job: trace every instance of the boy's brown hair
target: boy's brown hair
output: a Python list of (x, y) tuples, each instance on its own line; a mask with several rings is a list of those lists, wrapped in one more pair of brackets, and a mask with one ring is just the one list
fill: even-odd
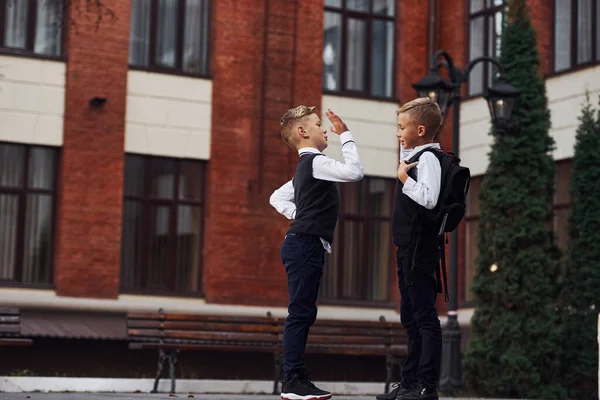
[(294, 108), (288, 109), (280, 119), (280, 130), (282, 138), (289, 146), (295, 149), (297, 147), (298, 141), (297, 136), (294, 131), (298, 123), (304, 118), (315, 112), (316, 108), (315, 106), (310, 106), (300, 105)]
[(434, 138), (441, 124), (442, 118), (441, 110), (438, 104), (433, 101), (428, 97), (423, 97), (421, 98), (417, 98), (402, 105), (397, 111), (397, 115), (404, 113), (416, 121), (417, 125), (421, 125), (425, 127), (425, 136), (429, 138)]

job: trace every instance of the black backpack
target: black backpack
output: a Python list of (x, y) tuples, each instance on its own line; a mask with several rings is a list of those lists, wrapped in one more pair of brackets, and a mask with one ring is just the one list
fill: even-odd
[(430, 152), (438, 157), (441, 167), (441, 184), (439, 198), (435, 208), (425, 212), (425, 217), (432, 223), (439, 227), (439, 235), (441, 236), (446, 232), (451, 232), (455, 230), (464, 217), (466, 209), (466, 197), (470, 183), (470, 170), (466, 167), (460, 165), (460, 159), (452, 153), (446, 153), (436, 148), (428, 147), (415, 154), (408, 162), (409, 164), (418, 160), (424, 152)]
[[(422, 209), (422, 213), (421, 218), (425, 218), (429, 223), (439, 227), (438, 240), (441, 253), (441, 264), (443, 276), (446, 302), (449, 300), (448, 296), (446, 270), (445, 253), (445, 249), (444, 234), (455, 230), (465, 216), (466, 206), (466, 198), (470, 184), (470, 170), (466, 167), (460, 165), (460, 159), (450, 152), (446, 153), (439, 149), (431, 147), (427, 147), (416, 154), (408, 161), (409, 164), (418, 160), (421, 155), (425, 152), (432, 152), (438, 159), (441, 166), (441, 182), (439, 198), (435, 208), (431, 210)], [(438, 292), (442, 292), (441, 282), (439, 281), (440, 272), (438, 267), (437, 279)], [(416, 254), (418, 243), (417, 239), (413, 255)]]

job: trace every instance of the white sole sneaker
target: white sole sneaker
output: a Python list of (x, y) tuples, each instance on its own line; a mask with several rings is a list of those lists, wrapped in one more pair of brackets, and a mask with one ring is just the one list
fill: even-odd
[(304, 395), (304, 396), (291, 393), (281, 393), (281, 398), (284, 400), (326, 400), (331, 398), (333, 394), (319, 395), (320, 396), (312, 395)]

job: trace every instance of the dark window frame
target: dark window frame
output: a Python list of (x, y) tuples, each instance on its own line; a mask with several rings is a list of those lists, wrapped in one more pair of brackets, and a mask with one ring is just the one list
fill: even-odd
[(4, 44), (5, 30), (6, 8), (9, 0), (0, 0), (0, 55), (8, 55), (49, 60), (66, 61), (66, 50), (65, 46), (67, 42), (67, 29), (68, 25), (64, 22), (68, 20), (66, 17), (67, 9), (64, 5), (62, 8), (63, 12), (61, 24), (61, 33), (60, 54), (56, 55), (41, 54), (34, 52), (35, 37), (37, 26), (36, 15), (37, 17), (37, 0), (28, 0), (28, 9), (26, 37), (26, 45), (24, 49), (5, 47)]
[[(557, 230), (557, 211), (570, 210), (572, 203), (570, 188), (570, 179), (566, 180), (565, 194), (568, 198), (566, 201), (558, 199), (559, 195), (558, 188), (560, 184), (560, 178), (564, 172), (560, 168), (567, 168), (569, 177), (572, 172), (573, 162), (573, 158), (566, 158), (568, 159), (555, 160), (554, 196), (552, 200), (552, 213), (550, 221), (548, 223), (548, 227), (555, 235), (555, 242), (558, 246), (559, 238), (556, 234)], [(460, 307), (463, 308), (476, 307), (476, 300), (467, 300), (467, 294), (472, 282), (468, 280), (467, 271), (468, 253), (468, 240), (467, 223), (479, 224), (481, 216), (481, 205), (478, 199), (479, 204), (478, 206), (479, 212), (474, 214), (470, 213), (470, 208), (468, 203), (465, 218), (465, 237), (463, 249), (464, 253), (463, 262), (463, 271), (464, 293), (461, 300)], [(479, 175), (471, 179), (481, 179), (479, 186), (481, 191), (486, 175)], [(568, 225), (565, 234), (567, 235), (566, 245), (568, 245)], [(568, 248), (562, 248), (563, 253)], [(475, 187), (472, 182), (471, 188)], [(562, 256), (566, 256), (565, 252)]]
[[(471, 206), (469, 199), (467, 199), (467, 206), (464, 221), (464, 234), (465, 236), (463, 248), (464, 253), (463, 262), (463, 276), (464, 288), (463, 295), (461, 299), (461, 307), (474, 307), (476, 304), (475, 300), (467, 299), (472, 281), (468, 280), (468, 263), (475, 260), (469, 260), (469, 225), (479, 225), (481, 217), (481, 203), (479, 198), (484, 182), (486, 175), (478, 175), (471, 178), (471, 188), (479, 187), (479, 191), (473, 196), (476, 196), (475, 202), (477, 203), (477, 212), (473, 212)], [(474, 263), (470, 268), (478, 268), (477, 263)], [(478, 249), (478, 238), (477, 236), (475, 245)]]
[[(125, 215), (125, 206), (127, 201), (134, 201), (142, 206), (142, 232), (146, 232), (141, 239), (142, 245), (139, 277), (135, 287), (125, 287), (121, 278), (120, 293), (164, 296), (169, 297), (192, 297), (196, 298), (204, 296), (203, 278), (204, 274), (204, 261), (202, 256), (204, 245), (204, 231), (206, 215), (206, 198), (208, 165), (205, 160), (146, 155), (140, 154), (126, 153), (124, 157), (131, 156), (143, 158), (144, 181), (143, 186), (144, 196), (128, 195), (124, 186), (123, 199), (123, 215)], [(201, 232), (198, 245), (200, 255), (198, 269), (198, 292), (185, 292), (177, 291), (175, 287), (177, 276), (176, 232), (178, 219), (178, 208), (183, 205), (200, 207), (201, 217), (199, 231)], [(143, 287), (142, 284), (147, 276), (148, 261), (151, 250), (149, 243), (150, 236), (147, 232), (153, 221), (151, 212), (156, 205), (169, 206), (169, 226), (168, 241), (169, 263), (174, 266), (168, 269), (169, 289), (165, 290)], [(152, 176), (150, 169), (153, 161), (166, 160), (175, 164), (173, 188), (173, 198), (169, 199), (152, 197)], [(201, 200), (186, 200), (178, 197), (181, 174), (181, 166), (183, 162), (199, 163), (202, 169), (202, 183)], [(124, 241), (122, 240), (120, 258), (120, 275), (124, 274), (126, 267), (123, 263), (123, 249)], [(121, 229), (125, 229), (124, 220)]]
[[(372, 2), (368, 1), (369, 11), (362, 11), (347, 9), (346, 4), (347, 0), (340, 0), (341, 6), (337, 7), (325, 5), (324, 10), (325, 13), (334, 13), (340, 15), (341, 22), (340, 29), (341, 33), (340, 44), (341, 64), (339, 77), (340, 81), (339, 90), (330, 90), (322, 87), (323, 94), (330, 95), (384, 101), (397, 102), (396, 77), (397, 57), (396, 46), (398, 37), (396, 29), (398, 11), (395, 3), (394, 16), (373, 13)], [(388, 22), (393, 22), (394, 26), (392, 70), (391, 73), (391, 82), (392, 90), (390, 96), (375, 96), (371, 94), (371, 64), (370, 57), (372, 50), (372, 24), (373, 20), (378, 20)], [(355, 90), (347, 89), (347, 83), (345, 66), (347, 65), (347, 19), (357, 19), (365, 22), (365, 27), (366, 35), (364, 53), (366, 59), (365, 70), (363, 77), (364, 90)]]
[[(133, 70), (165, 74), (209, 79), (212, 78), (212, 54), (213, 46), (212, 40), (213, 34), (212, 29), (213, 25), (212, 22), (213, 0), (207, 0), (208, 5), (206, 10), (208, 15), (207, 22), (208, 23), (206, 40), (207, 46), (206, 72), (190, 72), (186, 71), (182, 68), (185, 31), (185, 0), (178, 0), (177, 21), (177, 38), (175, 50), (175, 67), (169, 67), (157, 64), (155, 59), (158, 34), (158, 0), (149, 0), (151, 3), (150, 11), (148, 60), (148, 65), (144, 66), (131, 64), (128, 59), (129, 70)], [(132, 32), (130, 28), (130, 42)]]
[[(345, 245), (345, 223), (359, 221), (363, 223), (358, 237), (366, 238), (371, 229), (373, 221), (389, 222), (391, 228), (396, 181), (392, 178), (373, 176), (365, 176), (361, 182), (367, 188), (371, 179), (382, 179), (392, 186), (392, 194), (390, 198), (390, 216), (373, 216), (370, 196), (364, 196), (366, 190), (360, 191), (363, 213), (349, 213), (344, 211), (343, 202), (347, 195), (348, 184), (343, 183), (338, 185), (340, 200), (340, 211), (336, 228), (335, 242), (332, 247), (332, 252), (336, 252), (337, 269), (337, 287), (341, 289), (347, 272), (344, 251), (335, 247)], [(364, 241), (365, 247), (362, 255), (361, 270), (361, 276), (370, 278), (360, 282), (361, 287), (359, 296), (364, 299), (331, 297), (327, 297), (326, 293), (321, 292), (320, 299), (321, 304), (366, 307), (380, 307), (387, 308), (395, 306), (392, 295), (393, 285), (388, 285), (388, 300), (369, 300), (365, 299), (373, 277), (369, 267), (369, 259), (370, 255), (368, 242)], [(389, 261), (395, 261), (395, 252), (391, 237), (389, 237), (390, 243)], [(389, 277), (389, 283), (393, 282), (392, 265), (396, 262), (391, 262), (385, 272)], [(325, 269), (332, 262), (331, 255), (327, 254)]]
[(592, 38), (591, 45), (592, 50), (591, 55), (591, 61), (580, 63), (577, 60), (577, 55), (578, 34), (577, 30), (578, 24), (578, 0), (571, 0), (571, 22), (571, 30), (570, 67), (565, 68), (560, 70), (556, 70), (556, 29), (557, 17), (556, 0), (552, 2), (552, 27), (551, 66), (550, 73), (546, 76), (556, 76), (592, 67), (600, 64), (600, 57), (597, 40), (600, 33), (593, 31), (594, 25), (599, 32), (600, 30), (600, 20), (596, 19), (598, 15), (598, 9), (600, 6), (600, 0), (592, 0), (592, 15), (591, 34)]
[[(490, 54), (490, 40), (489, 36), (490, 30), (489, 19), (495, 17), (496, 13), (504, 11), (503, 16), (503, 26), (506, 15), (507, 0), (503, 0), (502, 4), (496, 5), (492, 4), (494, 0), (484, 0), (484, 8), (475, 12), (471, 12), (471, 2), (474, 0), (466, 0), (466, 16), (465, 33), (467, 38), (466, 43), (466, 52), (468, 61), (472, 60), (471, 53), (471, 33), (470, 31), (471, 21), (477, 18), (483, 17), (484, 24), (483, 28), (484, 38), (483, 56), (486, 56), (494, 58), (494, 54)], [(482, 80), (482, 91), (471, 93), (471, 84), (473, 77), (472, 72), (467, 83), (465, 98), (469, 99), (483, 96), (486, 90), (489, 86), (491, 71), (496, 68), (488, 62), (479, 63), (479, 68), (483, 68)], [(493, 34), (492, 43), (495, 43), (498, 37), (497, 33), (494, 30)]]
[[(52, 146), (26, 144), (0, 141), (0, 145), (14, 145), (24, 147), (23, 184), (19, 187), (10, 187), (0, 186), (0, 194), (10, 193), (18, 195), (18, 206), (16, 238), (15, 280), (4, 280), (0, 279), (0, 287), (38, 288), (43, 289), (54, 289), (54, 270), (57, 240), (56, 235), (58, 203), (58, 189), (59, 173), (62, 153), (60, 148)], [(49, 256), (50, 260), (49, 271), (49, 281), (45, 283), (22, 283), (24, 257), (25, 253), (25, 244), (27, 208), (27, 197), (31, 194), (40, 194), (52, 196), (52, 215), (50, 219), (51, 238)], [(53, 183), (51, 189), (30, 188), (28, 183), (29, 175), (29, 169), (32, 150), (37, 148), (41, 148), (48, 149), (54, 152), (55, 157), (55, 161), (53, 177)]]

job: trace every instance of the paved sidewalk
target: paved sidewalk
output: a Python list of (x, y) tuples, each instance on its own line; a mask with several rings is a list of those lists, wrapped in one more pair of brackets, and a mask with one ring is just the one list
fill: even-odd
[[(181, 394), (177, 394), (176, 397), (168, 394), (137, 394), (115, 393), (0, 393), (0, 400), (99, 400), (108, 400), (112, 399), (119, 400), (143, 400), (166, 399), (184, 399), (191, 398), (203, 400), (276, 400), (281, 398), (276, 395), (213, 395), (201, 394), (195, 395)], [(334, 396), (331, 400), (375, 400), (374, 396)], [(464, 398), (442, 398), (439, 400), (475, 400), (475, 398), (466, 399)]]

